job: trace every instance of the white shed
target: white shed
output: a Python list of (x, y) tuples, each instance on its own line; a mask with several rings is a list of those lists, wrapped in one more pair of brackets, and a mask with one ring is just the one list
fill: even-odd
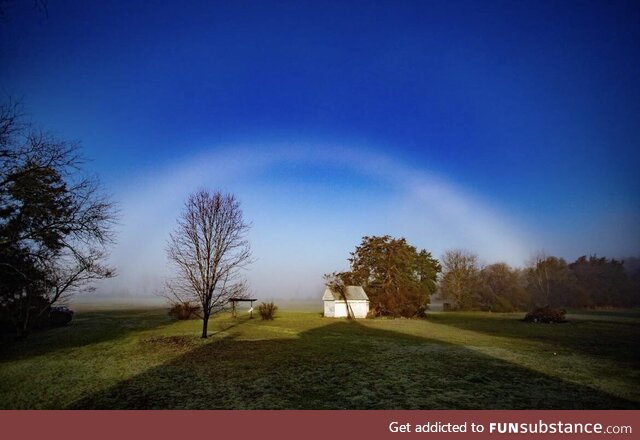
[(345, 291), (346, 302), (339, 293), (335, 292), (326, 287), (323, 297), (324, 307), (324, 317), (347, 317), (347, 306), (354, 318), (365, 318), (369, 311), (369, 300), (364, 290), (361, 286), (346, 286)]

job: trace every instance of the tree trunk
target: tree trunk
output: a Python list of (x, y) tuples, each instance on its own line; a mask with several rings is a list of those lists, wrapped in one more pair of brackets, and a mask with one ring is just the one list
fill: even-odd
[(203, 325), (201, 338), (207, 338), (208, 336), (208, 330), (207, 332), (208, 326), (208, 322), (210, 314), (209, 313), (205, 313), (203, 317)]
[(16, 338), (20, 339), (25, 337), (28, 335), (29, 331), (28, 319), (27, 318), (22, 322), (18, 322), (16, 326)]

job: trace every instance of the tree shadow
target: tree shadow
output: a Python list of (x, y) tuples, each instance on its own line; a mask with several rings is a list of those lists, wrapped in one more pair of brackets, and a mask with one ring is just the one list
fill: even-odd
[(165, 312), (158, 309), (143, 309), (141, 310), (122, 310), (85, 312), (77, 313), (72, 322), (66, 326), (34, 331), (26, 338), (14, 340), (0, 345), (0, 355), (3, 360), (15, 360), (28, 358), (58, 351), (69, 350), (84, 346), (121, 338), (136, 332), (154, 329), (175, 323)]
[(636, 369), (640, 367), (640, 326), (637, 322), (629, 321), (611, 321), (599, 319), (571, 319), (566, 323), (560, 324), (524, 323), (519, 316), (515, 315), (502, 318), (494, 316), (469, 313), (460, 314), (456, 313), (438, 313), (428, 315), (427, 319), (431, 322), (470, 331), (482, 333), (493, 336), (539, 342), (556, 346), (560, 350), (607, 358)]
[[(605, 409), (638, 408), (640, 404), (604, 392), (547, 375), (455, 345), (436, 340), (367, 327), (356, 322), (341, 321), (302, 332), (297, 339), (242, 340), (236, 335), (228, 335), (203, 342), (194, 337), (185, 339), (184, 353), (169, 362), (76, 401), (71, 407), (75, 409)], [(168, 339), (156, 341), (158, 350), (173, 349)]]

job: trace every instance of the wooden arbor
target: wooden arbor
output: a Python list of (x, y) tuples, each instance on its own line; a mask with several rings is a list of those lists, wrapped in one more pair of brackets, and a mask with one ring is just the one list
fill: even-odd
[(237, 317), (236, 308), (236, 303), (241, 302), (250, 302), (250, 306), (251, 306), (249, 311), (250, 315), (250, 319), (252, 319), (253, 306), (253, 302), (257, 301), (257, 299), (247, 298), (239, 298), (233, 297), (228, 299), (232, 306), (232, 317), (235, 318)]

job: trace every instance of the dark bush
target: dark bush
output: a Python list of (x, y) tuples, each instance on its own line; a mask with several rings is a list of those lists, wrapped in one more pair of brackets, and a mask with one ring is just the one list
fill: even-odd
[(262, 320), (273, 320), (274, 318), (275, 313), (278, 308), (273, 302), (269, 302), (271, 303), (261, 303), (259, 306), (258, 310)]
[(177, 302), (172, 304), (170, 309), (168, 315), (179, 320), (185, 320), (194, 319), (197, 315), (198, 311), (201, 310), (199, 306), (193, 303), (189, 302)]
[(567, 322), (565, 317), (566, 313), (566, 310), (555, 308), (548, 306), (538, 308), (530, 312), (525, 316), (524, 321), (528, 322), (551, 323), (562, 323)]
[(48, 317), (48, 323), (53, 326), (63, 326), (69, 323), (73, 319), (74, 313), (73, 311), (65, 306), (51, 306)]
[(43, 330), (55, 327), (65, 326), (73, 320), (74, 315), (74, 311), (63, 305), (59, 305), (47, 306), (44, 302), (44, 298), (37, 298), (32, 300), (40, 307), (46, 308), (39, 316), (32, 316), (28, 323), (28, 327), (17, 332), (15, 322), (11, 320), (11, 315), (8, 314), (6, 309), (0, 308), (0, 342), (4, 338), (9, 338), (15, 336), (26, 336), (32, 330)]

